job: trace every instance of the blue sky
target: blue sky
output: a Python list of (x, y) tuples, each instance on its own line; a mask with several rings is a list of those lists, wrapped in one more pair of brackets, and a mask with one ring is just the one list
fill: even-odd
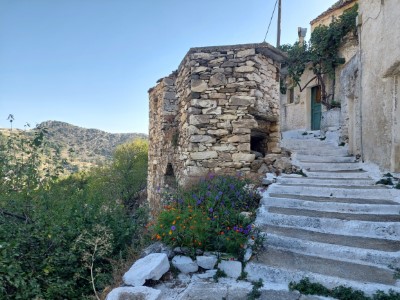
[[(58, 120), (89, 128), (96, 128), (110, 132), (148, 132), (148, 89), (156, 84), (157, 80), (175, 70), (190, 47), (262, 42), (275, 4), (275, 0), (146, 0), (0, 0), (0, 127), (10, 127), (6, 117), (11, 113), (15, 116), (14, 126), (22, 128), (25, 123), (35, 124), (48, 120)], [(309, 28), (309, 21), (333, 4), (336, 0), (282, 0), (282, 43), (292, 43), (297, 39), (297, 26)], [(266, 41), (272, 44), (276, 44), (276, 13)]]

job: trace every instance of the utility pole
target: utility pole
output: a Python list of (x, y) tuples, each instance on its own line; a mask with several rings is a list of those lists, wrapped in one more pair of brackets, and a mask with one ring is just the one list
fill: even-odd
[(281, 0), (278, 0), (278, 13), (277, 30), (277, 45), (275, 46), (279, 47), (280, 45), (281, 29)]

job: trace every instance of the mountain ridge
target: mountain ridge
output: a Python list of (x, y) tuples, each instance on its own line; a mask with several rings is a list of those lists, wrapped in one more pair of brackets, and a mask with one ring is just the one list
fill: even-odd
[[(52, 120), (48, 120), (38, 124), (35, 128), (41, 128), (46, 129), (45, 137), (49, 148), (61, 152), (61, 157), (66, 160), (66, 169), (71, 172), (88, 169), (89, 168), (102, 165), (110, 161), (117, 146), (137, 139), (147, 139), (147, 135), (142, 133), (110, 133), (99, 129), (91, 128), (85, 128), (65, 122)], [(34, 129), (23, 130), (17, 129), (12, 130), (1, 128), (0, 133), (7, 136), (14, 132), (28, 135), (32, 133)]]

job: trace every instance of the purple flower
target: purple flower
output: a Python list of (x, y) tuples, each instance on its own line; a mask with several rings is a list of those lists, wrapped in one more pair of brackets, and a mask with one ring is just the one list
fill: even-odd
[(213, 208), (209, 208), (209, 212), (213, 213), (211, 212), (213, 212)]
[(200, 205), (202, 202), (201, 198), (200, 200), (199, 198), (196, 203), (198, 204), (196, 205)]
[(176, 226), (172, 225), (174, 226), (171, 226), (171, 230), (174, 231), (176, 230)]
[(235, 187), (235, 185), (234, 184), (230, 184), (230, 186), (229, 186), (232, 191)]

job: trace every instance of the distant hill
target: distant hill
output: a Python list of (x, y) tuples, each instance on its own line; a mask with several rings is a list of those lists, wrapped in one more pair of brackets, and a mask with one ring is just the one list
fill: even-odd
[[(47, 128), (46, 138), (49, 148), (56, 149), (62, 152), (62, 157), (66, 159), (67, 163), (66, 168), (71, 172), (87, 169), (93, 166), (104, 164), (111, 159), (115, 148), (119, 145), (133, 140), (137, 138), (147, 139), (147, 135), (140, 133), (109, 133), (101, 130), (84, 128), (67, 123), (58, 121), (44, 121), (37, 126)], [(0, 129), (0, 133), (4, 135), (9, 135), (9, 129)], [(19, 132), (30, 135), (31, 130)]]

